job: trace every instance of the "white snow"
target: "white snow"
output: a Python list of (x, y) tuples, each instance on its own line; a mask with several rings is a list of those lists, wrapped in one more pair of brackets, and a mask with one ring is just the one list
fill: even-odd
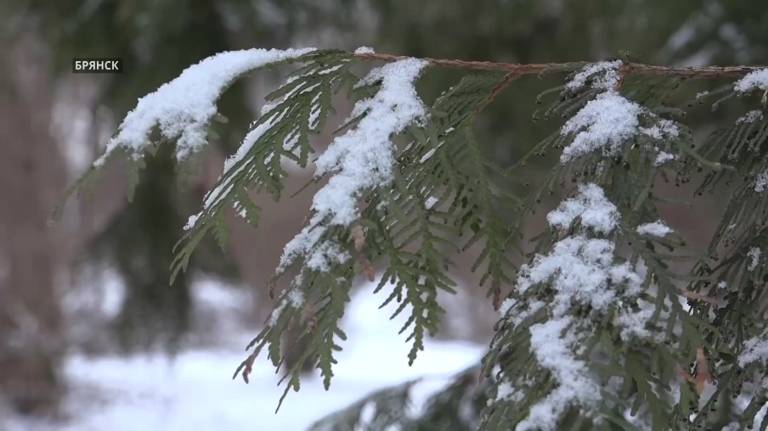
[(355, 48), (354, 54), (371, 54), (375, 53), (374, 49), (370, 47), (366, 46), (361, 46), (356, 49)]
[(678, 137), (680, 132), (678, 127), (673, 120), (662, 119), (658, 119), (656, 123), (652, 126), (647, 128), (643, 127), (638, 128), (639, 132), (657, 140), (668, 138), (674, 138)]
[(509, 298), (505, 298), (502, 302), (499, 308), (499, 313), (501, 317), (505, 317), (508, 312), (516, 303), (515, 299)]
[(768, 338), (763, 336), (761, 337), (752, 337), (744, 343), (744, 349), (738, 358), (739, 366), (744, 367), (754, 362), (764, 362), (768, 361)]
[[(531, 349), (540, 365), (551, 372), (558, 384), (546, 397), (532, 406), (526, 419), (518, 424), (517, 430), (556, 430), (560, 415), (574, 404), (589, 407), (600, 399), (600, 389), (585, 363), (577, 357), (581, 338), (578, 331), (589, 330), (583, 327), (584, 320), (573, 316), (571, 311), (575, 305), (589, 305), (593, 314), (599, 315), (626, 301), (637, 300), (637, 308), (629, 310), (622, 307), (614, 318), (614, 323), (621, 328), (621, 339), (653, 337), (645, 325), (654, 313), (654, 304), (638, 299), (647, 271), (643, 262), (639, 261), (634, 268), (628, 263), (615, 263), (615, 244), (607, 239), (587, 237), (586, 228), (608, 235), (618, 226), (619, 216), (616, 207), (607, 200), (602, 189), (594, 184), (580, 185), (576, 196), (566, 200), (546, 217), (551, 226), (563, 229), (570, 228), (576, 219), (580, 220), (580, 231), (556, 242), (547, 255), (537, 254), (531, 263), (521, 266), (515, 286), (518, 294), (522, 294), (535, 285), (546, 283), (554, 292), (554, 297), (546, 303), (537, 300), (519, 304), (512, 299), (505, 300), (501, 307), (502, 316), (516, 324), (545, 307), (549, 307), (549, 320), (529, 326)], [(516, 306), (515, 314), (509, 310)]]
[(498, 384), (496, 398), (497, 401), (504, 400), (520, 401), (523, 397), (523, 393), (515, 388), (512, 384), (506, 381), (503, 381)]
[[(514, 325), (519, 325), (524, 321), (534, 315), (546, 305), (545, 301), (533, 300), (527, 302), (519, 301), (519, 302), (511, 298), (507, 298), (502, 303), (499, 310), (501, 317), (508, 320)], [(508, 313), (513, 307), (517, 307), (513, 313)]]
[(761, 193), (768, 189), (768, 169), (756, 175), (754, 189), (756, 192)]
[[(637, 302), (638, 306), (638, 310), (623, 310), (616, 316), (616, 321), (621, 328), (621, 339), (628, 340), (635, 338), (644, 339), (649, 339), (653, 338), (657, 335), (647, 329), (646, 324), (653, 316), (656, 310), (654, 304), (638, 298)], [(659, 342), (664, 340), (655, 340)]]
[(580, 218), (582, 226), (590, 227), (599, 232), (606, 234), (615, 228), (618, 217), (617, 209), (611, 202), (607, 200), (601, 187), (589, 182), (588, 184), (579, 185), (577, 195), (564, 201), (554, 210), (547, 214), (547, 221), (553, 227), (568, 229), (576, 218)]
[(386, 320), (394, 309), (394, 304), (383, 310), (378, 309), (382, 297), (370, 294), (374, 286), (366, 286), (353, 295), (342, 325), (349, 338), (343, 345), (344, 350), (336, 353), (339, 361), (330, 390), (326, 391), (320, 378), (313, 376), (302, 378), (300, 392), (290, 392), (278, 413), (274, 412), (283, 388), (276, 386), (278, 379), (270, 362), (263, 356), (255, 360), (250, 384), (230, 379), (234, 368), (245, 357), (242, 348), (253, 335), (250, 331), (226, 334), (233, 343), (219, 348), (185, 350), (172, 358), (157, 354), (142, 354), (131, 356), (88, 356), (73, 354), (66, 358), (63, 372), (68, 381), (69, 396), (64, 405), (64, 415), (71, 418), (64, 422), (46, 422), (0, 416), (0, 429), (11, 431), (136, 431), (155, 430), (178, 431), (256, 430), (285, 431), (303, 430), (321, 417), (346, 407), (375, 390), (423, 377), (422, 387), (414, 387), (415, 404), (445, 386), (452, 375), (478, 363), (487, 346), (454, 341), (425, 340), (425, 348), (413, 365), (409, 367), (407, 357), (410, 346), (398, 332), (407, 318), (407, 311), (393, 320)]
[(590, 375), (585, 363), (575, 358), (572, 352), (573, 345), (578, 341), (568, 334), (568, 326), (573, 323), (570, 317), (563, 317), (530, 326), (531, 342), (533, 352), (541, 366), (550, 371), (559, 385), (542, 400), (531, 406), (528, 416), (516, 426), (516, 430), (556, 430), (559, 417), (574, 403), (585, 405), (593, 404), (600, 400), (600, 389)]
[(199, 214), (193, 214), (188, 217), (188, 219), (183, 228), (184, 231), (187, 231), (193, 228), (199, 218)]
[(664, 151), (659, 151), (657, 154), (656, 158), (654, 161), (654, 166), (660, 166), (672, 160), (676, 159), (676, 156), (674, 154), (668, 153)]
[[(566, 86), (569, 90), (584, 87), (587, 78), (602, 72), (601, 78), (593, 79), (592, 88), (605, 90), (592, 99), (562, 126), (560, 135), (573, 135), (573, 141), (563, 149), (560, 159), (562, 164), (580, 156), (599, 150), (608, 157), (618, 153), (623, 143), (639, 133), (655, 140), (678, 138), (680, 130), (674, 121), (661, 118), (636, 103), (631, 101), (620, 95), (616, 88), (619, 80), (618, 69), (622, 63), (618, 61), (597, 63), (587, 67), (576, 75)], [(640, 127), (640, 115), (655, 122), (650, 127)]]
[(601, 149), (605, 155), (612, 155), (617, 153), (624, 142), (636, 134), (639, 126), (638, 116), (643, 112), (643, 108), (637, 104), (628, 100), (617, 93), (608, 91), (600, 94), (594, 99), (590, 101), (576, 114), (565, 123), (561, 130), (562, 135), (575, 134), (573, 141), (563, 150), (560, 160), (564, 163), (582, 155)]
[[(205, 211), (219, 204), (231, 191), (238, 173), (247, 168), (247, 164), (242, 162), (246, 157), (258, 140), (276, 124), (280, 122), (289, 110), (288, 106), (277, 108), (284, 101), (298, 91), (305, 92), (311, 90), (298, 86), (278, 100), (265, 104), (261, 110), (261, 116), (270, 115), (269, 119), (261, 123), (246, 134), (236, 152), (228, 157), (224, 162), (223, 170), (220, 176), (218, 185), (207, 193), (204, 200), (202, 209), (196, 214), (190, 217), (183, 230), (189, 230), (195, 227), (196, 223)], [(283, 147), (289, 149), (299, 138), (299, 131), (295, 130), (286, 137)], [(264, 159), (264, 164), (268, 164), (274, 156), (273, 152)], [(311, 129), (317, 119), (309, 118), (309, 125)], [(282, 109), (279, 113), (271, 113), (273, 109)], [(241, 210), (237, 212), (244, 218), (246, 217)], [(310, 112), (315, 112), (314, 104)], [(313, 104), (318, 103), (313, 99)]]
[(755, 89), (759, 89), (764, 91), (768, 91), (768, 68), (764, 69), (760, 69), (749, 73), (734, 84), (734, 89), (736, 92), (743, 93), (749, 92)]
[(764, 116), (762, 110), (751, 110), (744, 115), (738, 118), (735, 123), (738, 124), (747, 124), (762, 120)]
[(643, 279), (626, 263), (615, 265), (613, 259), (615, 246), (612, 242), (604, 239), (591, 239), (579, 234), (558, 241), (548, 255), (537, 255), (531, 264), (522, 265), (517, 282), (517, 289), (522, 293), (535, 284), (548, 282), (555, 291), (555, 296), (551, 305), (553, 316), (564, 316), (574, 302), (590, 304), (595, 311), (606, 310), (617, 298), (616, 286), (625, 283), (627, 293), (638, 293)]
[(747, 271), (754, 271), (758, 264), (761, 257), (762, 252), (760, 248), (756, 247), (753, 247), (748, 251), (747, 256), (750, 260), (747, 267)]
[(288, 299), (290, 303), (294, 308), (298, 308), (302, 306), (304, 302), (304, 295), (302, 291), (295, 287), (288, 292)]
[(663, 237), (674, 231), (666, 225), (660, 220), (651, 223), (647, 223), (640, 225), (636, 228), (636, 232), (641, 235), (645, 235), (659, 237)]
[(434, 154), (435, 153), (437, 148), (436, 147), (430, 149), (420, 158), (419, 163), (422, 164), (429, 160)]
[(351, 118), (367, 113), (354, 128), (335, 139), (324, 153), (316, 160), (317, 176), (333, 174), (326, 185), (315, 194), (312, 205), (312, 216), (307, 226), (286, 245), (277, 272), (283, 271), (299, 257), (303, 257), (308, 268), (321, 271), (327, 270), (332, 263), (347, 260), (336, 244), (321, 239), (329, 225), (348, 226), (358, 218), (357, 198), (364, 190), (384, 186), (392, 180), (394, 165), (394, 150), (391, 138), (402, 131), (410, 124), (424, 117), (426, 110), (415, 90), (414, 82), (428, 62), (418, 59), (403, 59), (372, 70), (358, 85), (370, 84), (381, 80), (380, 90), (371, 98), (358, 102), (353, 109)]
[(206, 133), (207, 125), (217, 112), (216, 103), (222, 92), (235, 80), (244, 73), (268, 64), (298, 57), (314, 50), (313, 48), (278, 50), (274, 49), (253, 49), (223, 52), (207, 58), (187, 68), (176, 78), (160, 87), (155, 91), (139, 99), (135, 108), (128, 113), (119, 127), (118, 132), (108, 143), (105, 153), (93, 163), (99, 167), (116, 148), (124, 148), (138, 158), (147, 146), (150, 133), (157, 126), (162, 136), (169, 140), (177, 139), (176, 146), (177, 159), (183, 159), (201, 148), (207, 142)]
[(615, 88), (619, 81), (619, 75), (618, 71), (622, 64), (622, 60), (615, 60), (613, 61), (606, 61), (590, 64), (586, 66), (580, 71), (566, 84), (566, 88), (572, 91), (579, 90), (585, 86), (587, 79), (592, 78), (591, 86), (596, 89), (611, 90)]

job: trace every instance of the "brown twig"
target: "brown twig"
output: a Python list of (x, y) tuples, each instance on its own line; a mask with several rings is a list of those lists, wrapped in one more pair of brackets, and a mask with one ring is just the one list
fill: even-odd
[[(669, 76), (696, 79), (707, 79), (733, 77), (739, 77), (751, 72), (765, 68), (767, 66), (713, 66), (691, 67), (672, 67), (629, 62), (622, 65), (622, 73), (626, 75)], [(472, 70), (503, 71), (514, 73), (520, 75), (542, 74), (572, 71), (581, 68), (589, 62), (537, 63), (526, 64), (482, 61), (470, 61), (454, 59), (427, 58), (421, 58), (434, 66), (440, 67)], [(358, 59), (372, 61), (395, 61), (408, 58), (404, 56), (381, 53), (361, 53), (353, 55)]]
[(506, 74), (492, 90), (488, 97), (484, 100), (478, 108), (477, 111), (481, 111), (483, 110), (494, 101), (497, 96), (513, 81), (522, 76), (519, 72), (511, 71)]
[(696, 367), (695, 376), (679, 368), (678, 371), (682, 379), (688, 382), (694, 384), (696, 391), (700, 395), (704, 392), (708, 384), (711, 384), (714, 380), (708, 365), (708, 361), (703, 348), (699, 347), (696, 352)]

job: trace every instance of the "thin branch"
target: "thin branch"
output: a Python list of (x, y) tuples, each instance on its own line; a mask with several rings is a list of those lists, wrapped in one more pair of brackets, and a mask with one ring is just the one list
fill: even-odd
[[(622, 75), (669, 76), (696, 79), (710, 79), (734, 77), (739, 77), (751, 72), (766, 68), (766, 66), (714, 66), (692, 67), (674, 67), (644, 64), (640, 63), (625, 63), (622, 67)], [(574, 71), (590, 63), (588, 62), (538, 63), (525, 64), (483, 61), (470, 61), (454, 59), (427, 58), (421, 58), (427, 61), (433, 66), (449, 68), (494, 71), (503, 71), (520, 75), (542, 74)], [(395, 61), (409, 58), (404, 56), (380, 53), (361, 53), (353, 55), (358, 59), (372, 61)]]
[(519, 73), (514, 71), (510, 71), (505, 75), (498, 84), (494, 87), (489, 95), (479, 106), (476, 111), (479, 112), (483, 110), (494, 101), (497, 96), (513, 81), (520, 77), (522, 75)]

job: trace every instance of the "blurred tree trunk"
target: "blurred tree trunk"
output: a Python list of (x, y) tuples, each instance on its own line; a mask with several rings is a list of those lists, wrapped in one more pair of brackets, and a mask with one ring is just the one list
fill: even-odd
[(64, 162), (49, 132), (51, 99), (51, 81), (47, 52), (34, 37), (25, 37), (10, 46), (0, 40), (0, 47), (7, 56), (0, 68), (0, 142), (3, 147), (3, 155), (0, 159), (0, 182), (3, 186), (3, 202), (0, 206), (0, 393), (13, 408), (23, 413), (36, 413), (54, 408), (61, 389), (57, 369), (63, 346), (61, 339), (62, 321), (55, 281), (62, 262), (61, 244), (55, 231), (48, 227), (47, 218), (66, 184), (66, 172)]

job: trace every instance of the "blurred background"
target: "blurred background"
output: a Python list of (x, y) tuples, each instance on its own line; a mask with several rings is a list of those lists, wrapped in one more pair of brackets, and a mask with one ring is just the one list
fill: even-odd
[[(266, 95), (285, 76), (275, 71), (262, 71), (232, 86), (218, 105), (230, 124), (214, 127), (210, 148), (197, 164), (179, 174), (170, 150), (150, 156), (131, 204), (125, 197), (126, 180), (120, 166), (111, 166), (85, 196), (66, 204), (61, 222), (49, 226), (48, 218), (68, 187), (93, 161), (135, 100), (175, 77), (187, 66), (219, 51), (257, 47), (309, 47), (353, 49), (366, 44), (381, 52), (422, 56), (531, 63), (622, 58), (665, 65), (768, 64), (768, 9), (763, 0), (458, 0), (412, 1), (336, 0), (24, 0), (0, 2), (0, 151), (0, 176), (4, 199), (0, 208), (0, 429), (79, 430), (215, 429), (296, 430), (378, 388), (426, 375), (422, 392), (434, 391), (448, 376), (479, 361), (496, 318), (489, 302), (461, 261), (455, 275), (461, 286), (459, 295), (443, 298), (447, 311), (443, 330), (411, 368), (407, 366), (407, 344), (396, 333), (399, 326), (376, 308), (383, 297), (373, 297), (365, 282), (357, 290), (344, 324), (350, 334), (329, 393), (310, 373), (299, 394), (290, 394), (280, 414), (273, 414), (280, 392), (271, 368), (261, 360), (250, 385), (229, 380), (248, 340), (256, 334), (272, 306), (265, 289), (283, 246), (302, 226), (312, 195), (311, 190), (280, 204), (259, 196), (264, 211), (260, 229), (254, 230), (232, 217), (230, 241), (225, 252), (211, 241), (200, 246), (189, 271), (168, 287), (171, 250), (188, 215), (196, 211), (202, 197), (220, 173), (222, 162), (236, 147)], [(478, 133), (490, 157), (502, 164), (509, 164), (559, 124), (531, 121), (536, 93), (559, 82), (532, 77), (515, 82), (478, 121)], [(714, 221), (669, 208), (666, 218), (696, 245), (706, 245)], [(71, 74), (72, 56), (122, 57), (125, 71), (117, 75)], [(433, 71), (418, 84), (427, 103), (458, 78), (455, 72)], [(709, 127), (735, 118), (739, 109), (697, 113), (693, 109), (688, 122)], [(298, 190), (312, 173), (297, 170), (286, 190)], [(535, 177), (550, 167), (553, 160), (541, 160), (525, 174)], [(700, 204), (713, 215), (723, 200), (713, 197)], [(320, 136), (316, 148), (326, 145), (330, 136)], [(709, 83), (690, 86), (692, 96)]]

